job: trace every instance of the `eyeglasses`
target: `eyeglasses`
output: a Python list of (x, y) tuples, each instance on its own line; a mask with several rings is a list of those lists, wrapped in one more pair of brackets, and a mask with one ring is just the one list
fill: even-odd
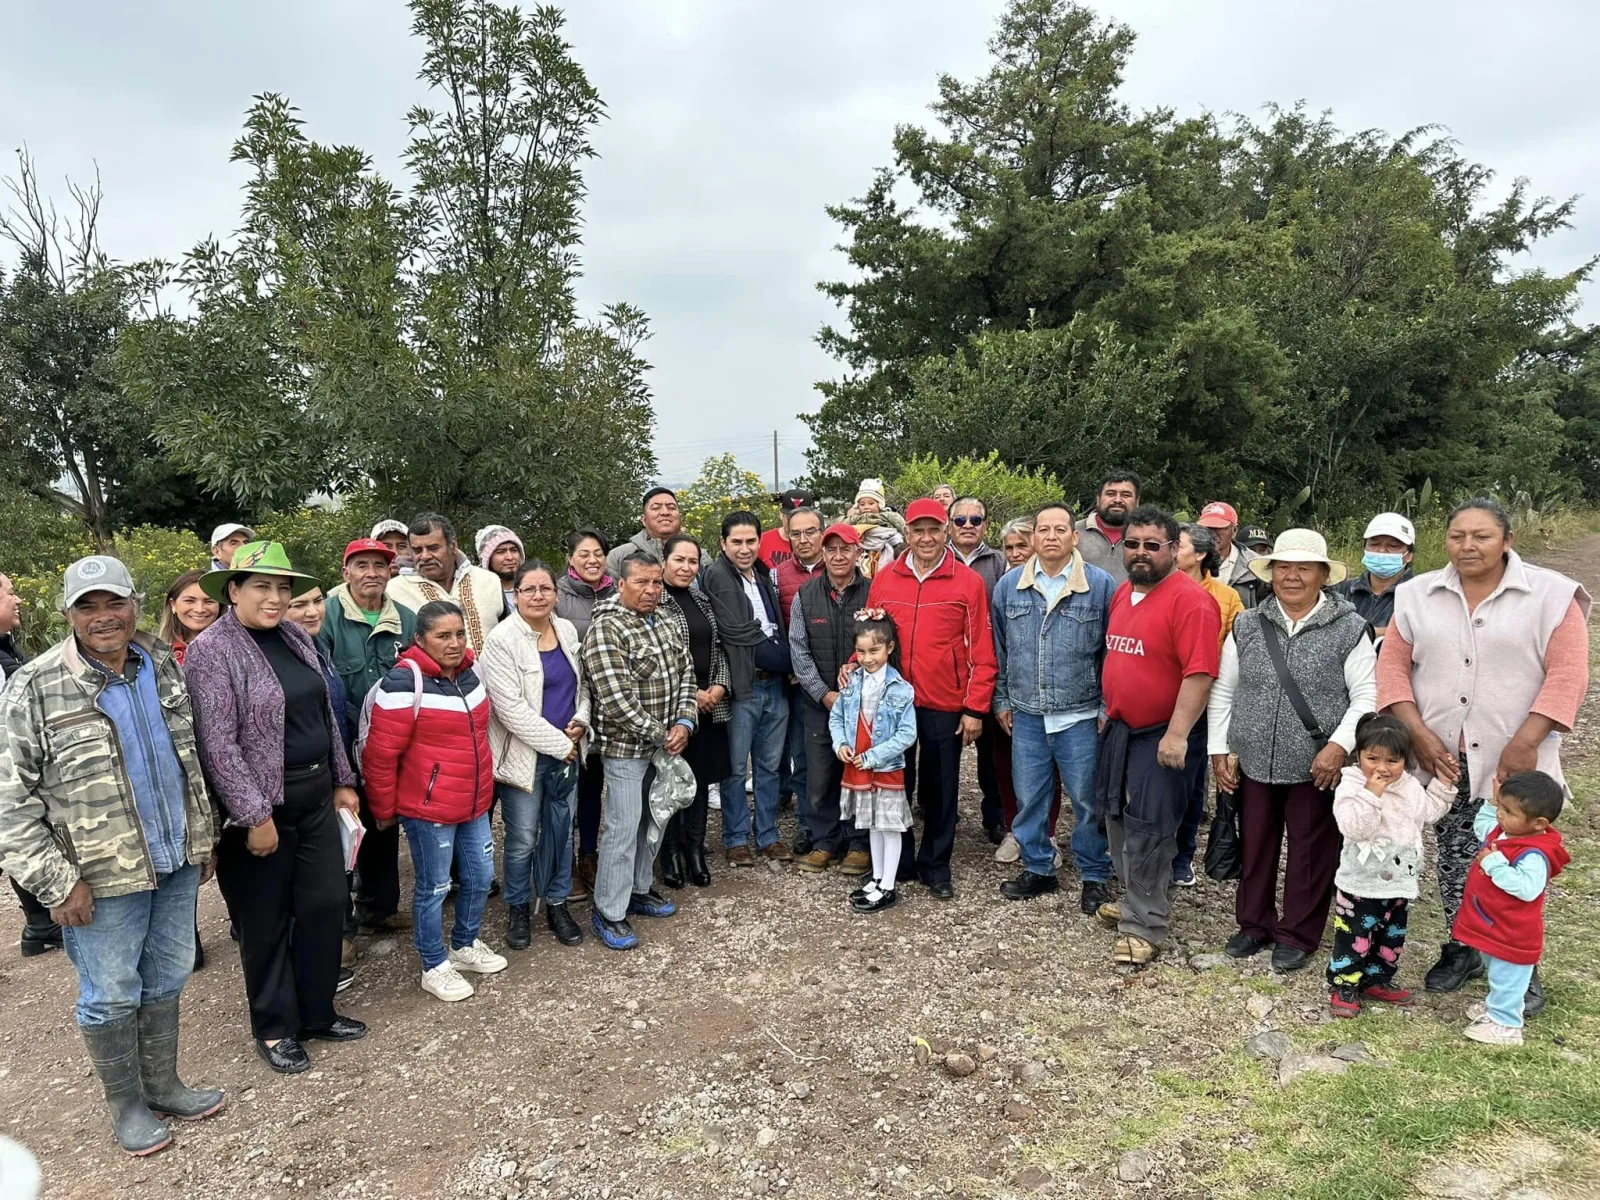
[(1160, 541), (1152, 539), (1138, 540), (1125, 538), (1123, 544), (1125, 548), (1136, 550), (1142, 549), (1152, 553), (1158, 552), (1164, 548), (1175, 543), (1168, 541)]
[(986, 516), (955, 516), (950, 519), (952, 524), (960, 527), (975, 526), (980, 526), (988, 521)]
[(556, 588), (545, 586), (530, 586), (515, 589), (515, 594), (519, 596), (537, 597), (542, 596), (553, 596), (557, 594)]

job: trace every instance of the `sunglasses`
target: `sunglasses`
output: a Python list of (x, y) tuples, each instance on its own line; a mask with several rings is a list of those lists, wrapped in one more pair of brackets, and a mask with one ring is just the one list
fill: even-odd
[(986, 516), (957, 516), (951, 518), (951, 523), (959, 527), (976, 526), (980, 526), (988, 521)]
[(1149, 539), (1142, 540), (1124, 539), (1123, 546), (1128, 549), (1135, 550), (1143, 549), (1148, 552), (1155, 553), (1172, 544), (1172, 542)]

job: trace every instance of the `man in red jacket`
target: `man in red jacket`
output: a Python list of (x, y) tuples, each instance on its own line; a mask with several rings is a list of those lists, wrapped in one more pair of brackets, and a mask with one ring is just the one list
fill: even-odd
[[(979, 737), (990, 708), (997, 672), (986, 590), (980, 575), (958, 561), (948, 548), (948, 512), (936, 499), (920, 499), (907, 508), (908, 552), (876, 574), (869, 595), (869, 606), (885, 609), (896, 625), (901, 672), (914, 689), (918, 731), (916, 755), (907, 757), (906, 784), (908, 794), (915, 789), (924, 820), (922, 851), (915, 861), (918, 874), (936, 899), (953, 899), (950, 866), (956, 824), (961, 751)], [(900, 862), (912, 862), (915, 842), (908, 830)]]

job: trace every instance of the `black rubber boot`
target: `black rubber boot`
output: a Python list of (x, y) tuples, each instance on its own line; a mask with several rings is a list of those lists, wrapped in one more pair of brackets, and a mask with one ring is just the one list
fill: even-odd
[(179, 1032), (179, 1000), (175, 997), (169, 1000), (143, 1006), (138, 1011), (139, 1062), (144, 1099), (150, 1110), (156, 1114), (188, 1120), (198, 1120), (220, 1111), (225, 1105), (225, 1095), (220, 1089), (195, 1089), (185, 1086), (178, 1076), (177, 1063)]
[(509, 918), (505, 944), (512, 949), (526, 949), (531, 942), (530, 908), (529, 904), (509, 905)]
[(712, 881), (706, 854), (706, 832), (708, 816), (708, 792), (705, 786), (700, 786), (690, 806), (681, 811), (682, 838), (685, 872), (690, 883), (701, 888), (710, 886)]
[(1485, 969), (1478, 951), (1453, 940), (1445, 943), (1438, 961), (1424, 976), (1424, 990), (1439, 993), (1448, 993), (1457, 991), (1471, 979), (1484, 975)]
[(140, 1075), (139, 1024), (137, 1015), (131, 1014), (115, 1023), (79, 1027), (91, 1060), (103, 1086), (116, 1138), (122, 1149), (135, 1157), (152, 1154), (171, 1143), (169, 1128), (151, 1112), (144, 1099)]
[(662, 884), (668, 888), (679, 889), (685, 886), (684, 825), (683, 813), (679, 811), (670, 818), (665, 829), (659, 858)]
[(1535, 965), (1525, 996), (1524, 1007), (1524, 1017), (1529, 1018), (1538, 1015), (1546, 1006), (1546, 998), (1544, 989), (1538, 973), (1538, 969)]
[(19, 943), (19, 951), (22, 957), (38, 956), (52, 949), (60, 949), (63, 945), (61, 928), (50, 917), (48, 908), (41, 904), (36, 897), (12, 880), (12, 886), (25, 915), (25, 922)]

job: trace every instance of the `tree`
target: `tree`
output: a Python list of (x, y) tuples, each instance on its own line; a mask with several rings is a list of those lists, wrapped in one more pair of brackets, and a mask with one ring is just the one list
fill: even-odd
[(740, 467), (734, 454), (725, 454), (705, 459), (697, 479), (679, 494), (684, 530), (697, 538), (707, 558), (720, 552), (721, 520), (730, 512), (741, 510), (753, 511), (761, 521), (764, 530), (772, 527), (778, 522), (778, 510), (758, 473)]
[[(1117, 97), (1134, 35), (1070, 0), (1011, 0), (991, 44), (992, 68), (975, 83), (940, 78), (937, 134), (907, 126), (895, 131), (893, 165), (879, 172), (861, 199), (829, 210), (844, 228), (853, 279), (819, 285), (844, 309), (847, 326), (823, 328), (818, 341), (844, 363), (844, 378), (822, 383), (810, 467), (817, 485), (834, 489), (917, 454), (1000, 456), (1055, 472), (1071, 485), (1112, 463), (1140, 468), (1155, 495), (1177, 504), (1250, 494), (1268, 509), (1308, 490), (1318, 512), (1347, 512), (1432, 477), (1449, 494), (1482, 484), (1484, 446), (1517, 453), (1529, 428), (1548, 428), (1531, 393), (1507, 390), (1517, 357), (1569, 317), (1587, 265), (1560, 277), (1514, 267), (1520, 254), (1569, 222), (1573, 205), (1534, 198), (1520, 180), (1496, 200), (1490, 172), (1432, 131), (1344, 134), (1329, 117), (1273, 108), (1262, 123), (1133, 111)], [(1127, 421), (1115, 445), (1077, 443), (1094, 406), (1110, 406), (1108, 426)], [(1051, 388), (1066, 405), (1064, 429), (1051, 428)]]
[(914, 459), (904, 465), (894, 480), (894, 492), (905, 500), (930, 494), (939, 483), (949, 483), (957, 496), (973, 496), (982, 500), (989, 515), (989, 537), (997, 542), (1002, 525), (1017, 517), (1030, 517), (1043, 504), (1068, 498), (1070, 494), (1056, 477), (1036, 468), (1032, 470), (1009, 467), (996, 451), (982, 459), (962, 458), (942, 460), (932, 455)]
[(0, 427), (5, 430), (0, 456), (6, 475), (32, 495), (77, 518), (97, 548), (110, 548), (115, 530), (145, 520), (190, 515), (207, 501), (192, 480), (173, 470), (154, 445), (149, 410), (130, 401), (117, 384), (113, 367), (117, 340), (131, 319), (131, 276), (107, 258), (99, 242), (100, 187), (67, 184), (76, 212), (64, 218), (41, 190), (36, 166), (26, 152), (20, 152), (18, 176), (4, 181), (15, 203), (0, 215), (0, 236), (14, 247), (18, 259), (9, 279), (0, 271)]
[(160, 410), (159, 433), (178, 460), (249, 508), (292, 509), (314, 490), (370, 490), (385, 509), (438, 508), (464, 525), (492, 518), (552, 541), (577, 522), (620, 525), (656, 466), (650, 447), (653, 417), (639, 349), (649, 330), (644, 315), (624, 303), (608, 307), (594, 321), (578, 318), (574, 299), (582, 176), (601, 102), (561, 36), (563, 18), (553, 7), (527, 14), (483, 0), (412, 0), (413, 30), (425, 44), (421, 76), (442, 102), (410, 111), (409, 192), (381, 178), (362, 151), (312, 142), (296, 110), (278, 95), (258, 97), (233, 155), (252, 169), (236, 244), (202, 243), (170, 274), (193, 299), (192, 318), (156, 311), (130, 335), (123, 363), (131, 388)]

